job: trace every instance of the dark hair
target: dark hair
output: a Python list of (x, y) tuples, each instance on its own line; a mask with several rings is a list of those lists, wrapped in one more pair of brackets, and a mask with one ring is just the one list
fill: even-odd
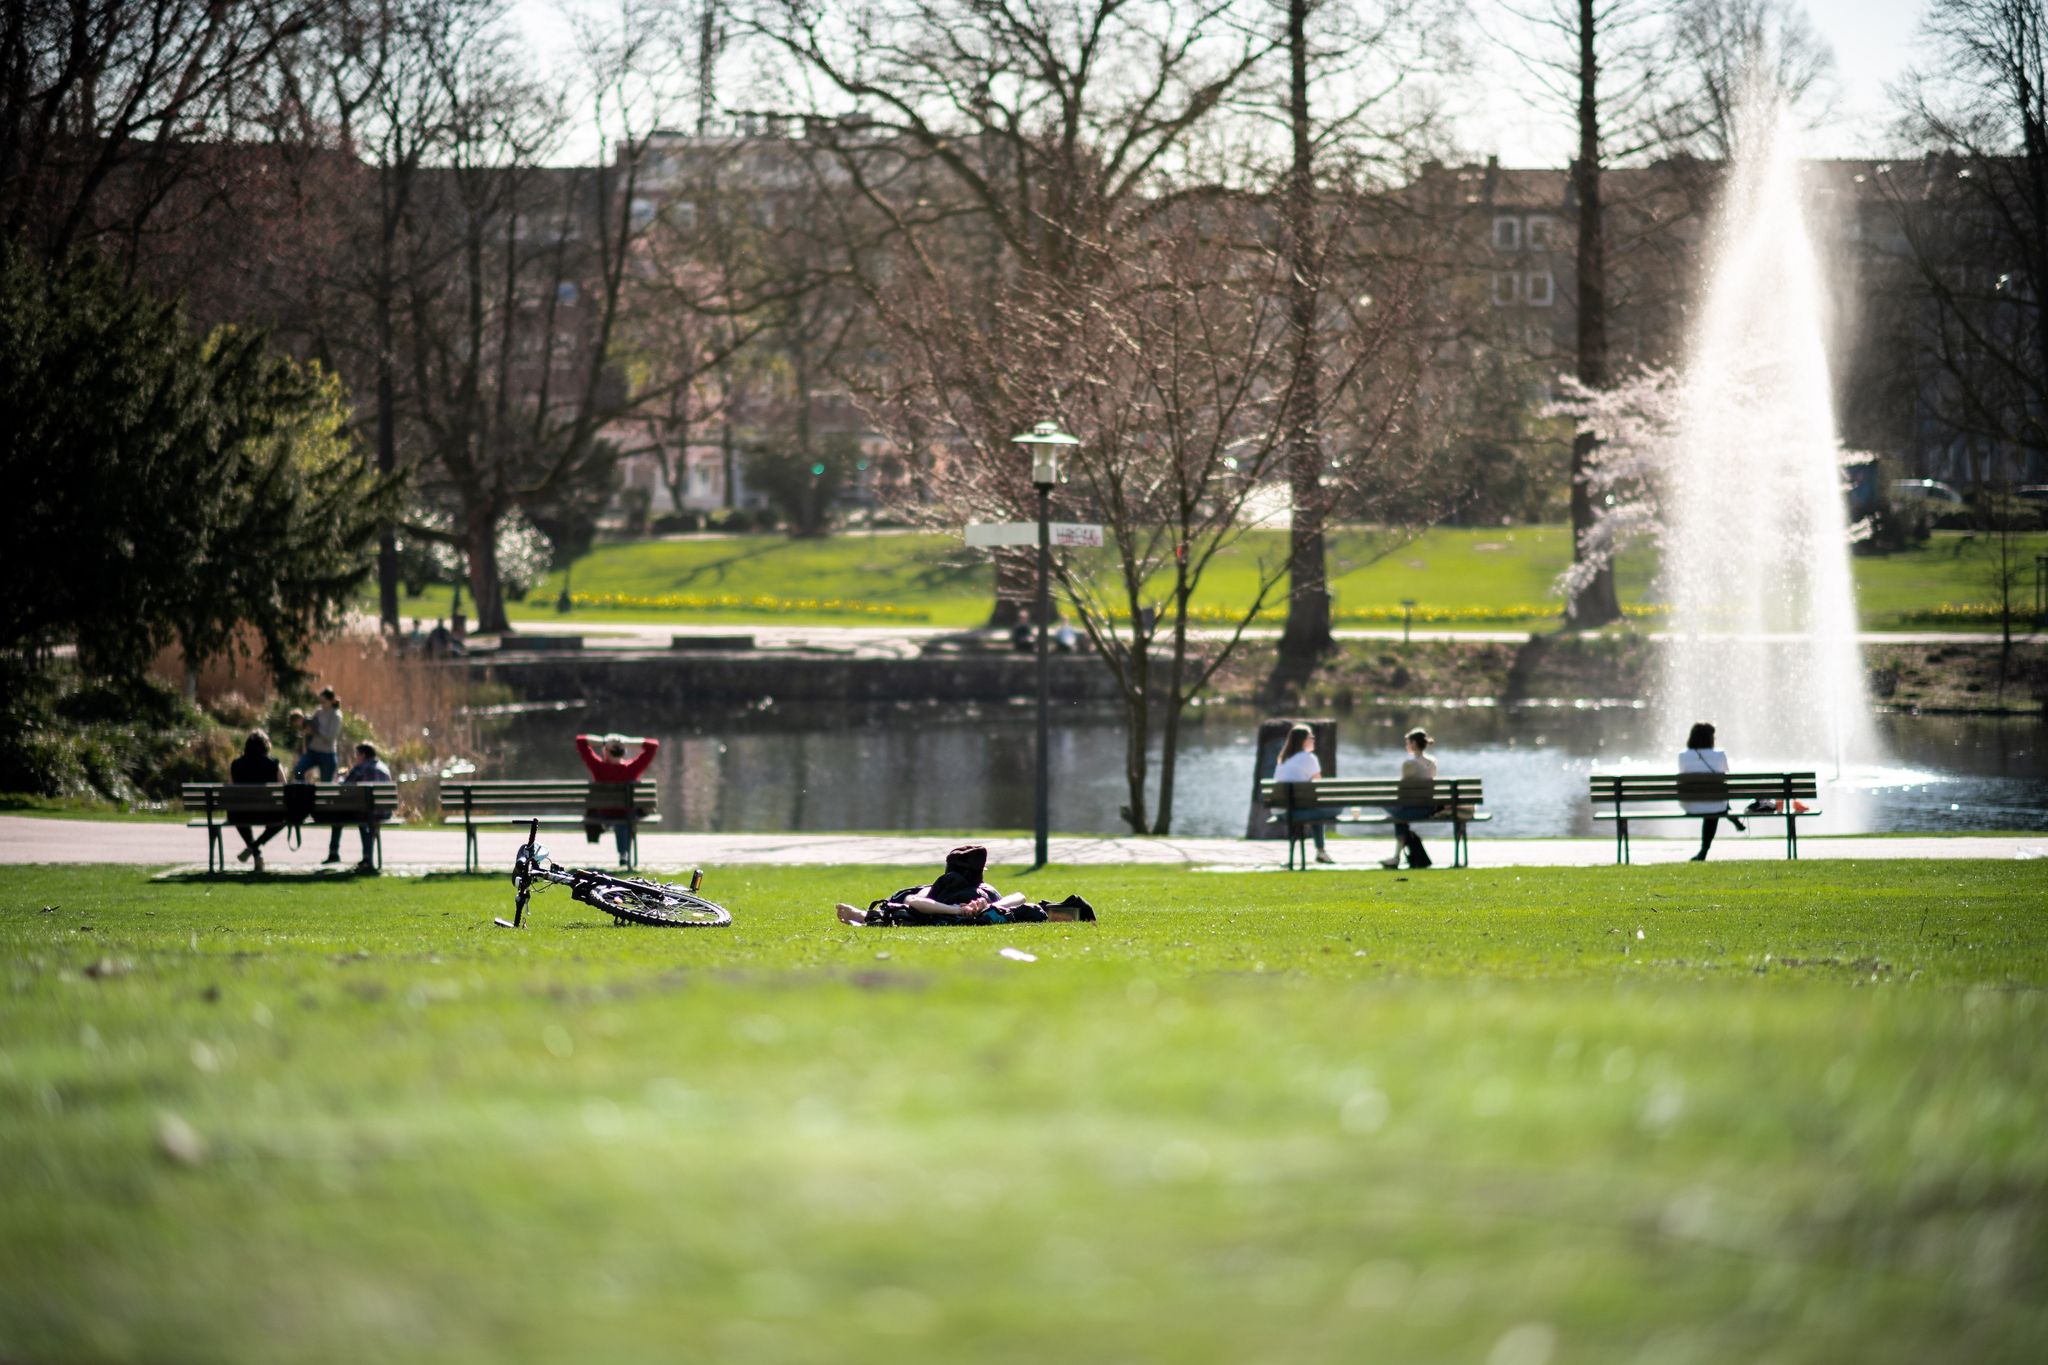
[(338, 698), (335, 690), (331, 687), (323, 687), (319, 694), (321, 698), (338, 702)]
[(1418, 727), (1409, 731), (1404, 737), (1405, 741), (1426, 749), (1432, 740), (1425, 729)]
[(245, 741), (244, 754), (258, 756), (267, 755), (271, 750), (271, 742), (266, 732), (259, 728), (250, 732)]
[(373, 759), (378, 756), (376, 746), (369, 741), (360, 742), (355, 746), (356, 752), (364, 754)]
[(1291, 727), (1278, 757), (1282, 761), (1303, 750), (1314, 737), (1314, 731), (1307, 723), (1297, 723)]
[(1697, 722), (1692, 725), (1686, 743), (1687, 749), (1711, 749), (1715, 743), (1715, 728), (1711, 723)]

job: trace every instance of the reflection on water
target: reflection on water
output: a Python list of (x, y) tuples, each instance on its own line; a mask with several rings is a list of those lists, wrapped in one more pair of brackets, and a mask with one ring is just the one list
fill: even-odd
[[(1020, 706), (876, 708), (785, 707), (716, 716), (680, 708), (668, 715), (605, 708), (519, 715), (504, 719), (496, 777), (559, 777), (580, 772), (571, 738), (578, 730), (655, 734), (665, 742), (651, 774), (661, 783), (664, 829), (738, 832), (1028, 829), (1032, 823), (1034, 711)], [(1496, 836), (1535, 837), (1594, 834), (1585, 780), (1591, 771), (1668, 770), (1684, 738), (1652, 735), (1650, 714), (1639, 708), (1501, 707), (1483, 704), (1355, 711), (1339, 717), (1336, 755), (1323, 754), (1326, 771), (1349, 776), (1396, 772), (1402, 732), (1419, 723), (1435, 734), (1443, 773), (1484, 778)], [(1884, 768), (1822, 774), (1824, 815), (1811, 833), (2048, 829), (2048, 726), (2033, 718), (1879, 716), (1876, 724), (1892, 761)], [(1189, 836), (1242, 836), (1246, 830), (1257, 714), (1213, 707), (1190, 716), (1180, 752), (1173, 833)], [(1117, 810), (1126, 803), (1121, 712), (1091, 705), (1055, 709), (1051, 751), (1053, 828), (1066, 833), (1121, 833)], [(1745, 752), (1740, 735), (1721, 735), (1737, 770), (1816, 767)]]

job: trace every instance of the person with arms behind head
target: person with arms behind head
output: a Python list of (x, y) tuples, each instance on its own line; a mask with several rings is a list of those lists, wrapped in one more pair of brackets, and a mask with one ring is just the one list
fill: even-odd
[[(576, 735), (577, 752), (595, 782), (629, 783), (637, 781), (651, 764), (660, 746), (660, 740), (652, 738), (630, 738), (618, 733), (610, 733), (601, 738), (585, 734)], [(614, 834), (621, 868), (630, 865), (633, 840), (632, 814), (629, 810), (598, 811), (599, 816), (607, 816)], [(638, 752), (629, 760), (626, 755), (628, 745), (639, 745)]]

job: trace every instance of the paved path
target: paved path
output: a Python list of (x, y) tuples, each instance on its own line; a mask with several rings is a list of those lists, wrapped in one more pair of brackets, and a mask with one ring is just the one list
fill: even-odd
[[(651, 870), (745, 864), (847, 864), (937, 866), (950, 839), (943, 835), (746, 834), (651, 833), (642, 838), (643, 864)], [(65, 862), (204, 869), (204, 839), (201, 832), (173, 823), (64, 820), (0, 815), (0, 865)], [(1208, 838), (1055, 837), (1050, 850), (1053, 862), (1072, 865), (1181, 864), (1212, 870), (1279, 870), (1286, 855), (1281, 841)], [(2048, 860), (2048, 834), (2026, 836), (1802, 838), (1802, 859), (1909, 859), (1976, 858)], [(1602, 866), (1613, 863), (1612, 839), (1507, 840), (1481, 837), (1472, 840), (1472, 859), (1478, 867)], [(386, 869), (394, 873), (460, 870), (464, 855), (460, 829), (394, 829), (385, 835)], [(1781, 859), (1782, 836), (1762, 831), (1762, 822), (1746, 837), (1724, 830), (1713, 847), (1716, 861)], [(282, 848), (282, 835), (265, 852), (271, 870), (315, 871), (326, 851), (325, 831), (310, 830), (300, 849)], [(1392, 845), (1385, 837), (1333, 839), (1337, 870), (1371, 870)], [(572, 829), (543, 840), (568, 864), (603, 866), (610, 853), (609, 839), (593, 848)], [(1681, 861), (1696, 847), (1690, 839), (1638, 837), (1632, 842), (1639, 865)], [(485, 868), (508, 870), (520, 837), (509, 830), (479, 836)], [(993, 864), (1011, 866), (1029, 862), (1032, 842), (1024, 838), (987, 839)], [(358, 852), (353, 831), (344, 834), (343, 856), (352, 863)]]

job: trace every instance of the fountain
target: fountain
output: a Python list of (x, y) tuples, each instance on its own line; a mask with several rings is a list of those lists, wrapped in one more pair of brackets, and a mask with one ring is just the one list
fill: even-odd
[(1782, 102), (1766, 91), (1748, 99), (1716, 227), (1706, 303), (1691, 344), (1682, 422), (1664, 495), (1665, 530), (1661, 595), (1672, 611), (1658, 715), (1674, 749), (1694, 719), (1714, 722), (1736, 768), (1795, 767), (1833, 772), (1879, 758), (1856, 638), (1857, 626), (1829, 367), (1822, 340), (1825, 310), (1820, 271), (1803, 218), (1798, 164)]

